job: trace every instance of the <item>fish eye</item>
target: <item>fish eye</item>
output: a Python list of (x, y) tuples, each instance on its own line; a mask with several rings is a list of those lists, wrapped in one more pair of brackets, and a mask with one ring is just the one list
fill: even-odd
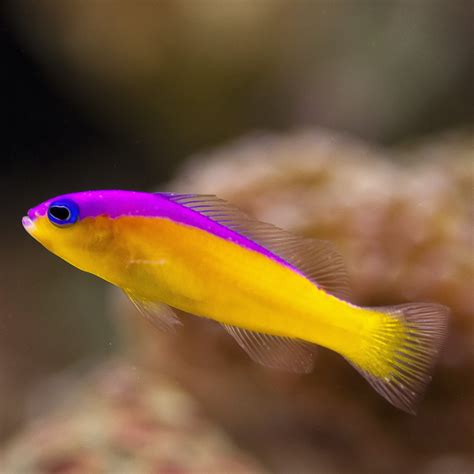
[(58, 201), (55, 201), (50, 204), (48, 210), (48, 217), (50, 221), (54, 224), (58, 226), (66, 226), (74, 224), (78, 220), (79, 216), (79, 211), (78, 207), (76, 203), (70, 200), (62, 200)]

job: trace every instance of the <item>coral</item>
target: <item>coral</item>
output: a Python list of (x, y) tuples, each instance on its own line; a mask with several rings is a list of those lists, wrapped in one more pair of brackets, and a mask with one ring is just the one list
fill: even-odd
[[(11, 440), (0, 460), (0, 472), (12, 474), (18, 473), (65, 474), (125, 473), (141, 474), (158, 473), (162, 474), (213, 473), (231, 472), (237, 474), (264, 474), (264, 469), (234, 446), (223, 432), (215, 426), (200, 413), (194, 401), (180, 389), (165, 379), (147, 377), (136, 368), (123, 361), (116, 360), (103, 365), (75, 386), (66, 388), (68, 395), (61, 402), (60, 408), (56, 408), (47, 416), (36, 421), (15, 439)], [(69, 377), (62, 383), (70, 383)]]

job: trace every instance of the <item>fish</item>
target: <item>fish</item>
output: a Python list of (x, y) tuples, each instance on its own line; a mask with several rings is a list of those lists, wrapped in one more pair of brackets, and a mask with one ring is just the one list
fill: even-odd
[(256, 363), (272, 368), (304, 374), (313, 371), (317, 346), (321, 346), (340, 354), (359, 372), (378, 393), (394, 406), (413, 415), (431, 379), (431, 375), (446, 336), (450, 309), (437, 303), (405, 303), (393, 306), (363, 307), (351, 303), (349, 279), (342, 256), (331, 242), (302, 237), (255, 219), (231, 204), (213, 195), (185, 194), (167, 192), (155, 193), (115, 190), (98, 190), (66, 194), (47, 200), (29, 210), (22, 221), (25, 230), (48, 250), (79, 269), (92, 274), (122, 289), (142, 314), (157, 327), (166, 331), (177, 331), (182, 322), (183, 312), (218, 322)]

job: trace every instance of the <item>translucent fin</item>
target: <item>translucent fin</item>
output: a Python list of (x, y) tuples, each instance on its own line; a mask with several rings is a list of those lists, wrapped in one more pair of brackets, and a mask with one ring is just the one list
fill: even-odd
[(183, 324), (173, 309), (169, 306), (163, 303), (154, 302), (141, 300), (129, 293), (126, 293), (131, 301), (142, 315), (154, 325), (154, 326), (163, 331), (170, 332), (175, 332), (178, 325), (179, 326)]
[(278, 256), (297, 269), (320, 288), (337, 297), (346, 300), (350, 299), (349, 281), (342, 257), (331, 242), (299, 237), (270, 224), (261, 222), (252, 218), (237, 208), (213, 195), (161, 193), (162, 195), (175, 202), (187, 207), (244, 236)]
[(297, 373), (309, 373), (313, 369), (314, 363), (314, 353), (307, 343), (290, 338), (274, 336), (250, 331), (229, 325), (223, 324), (224, 328), (233, 336), (241, 348), (245, 350), (252, 360), (262, 365), (269, 367)]
[(308, 279), (317, 284), (318, 287), (339, 298), (348, 301), (351, 299), (351, 294), (348, 275), (342, 257), (331, 242), (313, 239), (306, 239), (294, 237), (294, 243), (290, 243), (289, 239), (285, 242), (285, 246), (280, 250), (276, 251), (281, 255), (287, 255), (286, 260), (295, 267), (299, 269)]
[(353, 360), (348, 360), (368, 381), (375, 390), (393, 405), (402, 410), (412, 414), (416, 414), (416, 406), (423, 396), (426, 388), (431, 380), (431, 373), (446, 335), (449, 308), (436, 304), (414, 303), (388, 307), (370, 308), (370, 310), (384, 313), (389, 316), (368, 339), (368, 344), (366, 358), (368, 362), (361, 365)]

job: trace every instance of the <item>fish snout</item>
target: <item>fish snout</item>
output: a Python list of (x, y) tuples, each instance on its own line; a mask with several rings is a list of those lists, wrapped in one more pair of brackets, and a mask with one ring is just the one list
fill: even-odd
[(26, 231), (30, 232), (34, 227), (34, 223), (32, 219), (28, 216), (24, 216), (22, 219), (22, 224)]

